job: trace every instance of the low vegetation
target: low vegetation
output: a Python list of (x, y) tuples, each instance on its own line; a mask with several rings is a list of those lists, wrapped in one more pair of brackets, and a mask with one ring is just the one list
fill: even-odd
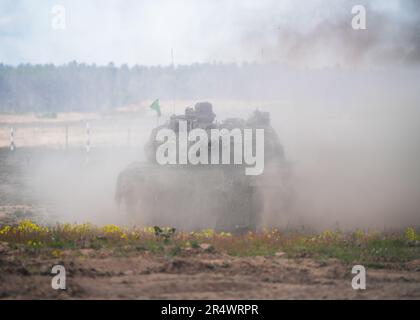
[(89, 224), (58, 224), (54, 226), (44, 226), (37, 224), (30, 220), (26, 219), (14, 225), (0, 225), (0, 242), (8, 246), (29, 254), (44, 254), (59, 258), (65, 252), (69, 250), (94, 249), (111, 249), (120, 254), (129, 254), (140, 251), (148, 251), (156, 254), (173, 255), (201, 252), (216, 252), (236, 256), (274, 256), (290, 258), (313, 258), (319, 260), (335, 258), (347, 263), (359, 263), (376, 267), (380, 267), (387, 263), (404, 262), (420, 258), (420, 236), (414, 228), (409, 228), (404, 232), (397, 232), (381, 233), (373, 231), (364, 231), (358, 230), (351, 233), (345, 233), (338, 231), (326, 231), (320, 234), (311, 234), (299, 232), (281, 231), (276, 229), (251, 232), (239, 235), (223, 232), (218, 233), (210, 229), (194, 232), (179, 232), (172, 228), (149, 227), (145, 228), (126, 228), (113, 225), (107, 225), (100, 227)]

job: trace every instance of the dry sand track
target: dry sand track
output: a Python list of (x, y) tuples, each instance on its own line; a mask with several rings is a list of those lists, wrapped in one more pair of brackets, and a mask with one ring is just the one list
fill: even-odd
[[(166, 257), (146, 252), (140, 252), (121, 257), (109, 250), (102, 249), (96, 251), (92, 249), (64, 252), (64, 257), (60, 259), (23, 258), (3, 245), (0, 260), (0, 297), (4, 299), (46, 298), (61, 299), (245, 299), (371, 299), (388, 298), (420, 299), (420, 261), (413, 261), (406, 264), (390, 265), (385, 269), (367, 269), (367, 291), (354, 291), (351, 286), (351, 268), (336, 260), (318, 261), (307, 259), (289, 259), (281, 257), (233, 257), (217, 253), (185, 252), (176, 257)], [(51, 289), (51, 266), (59, 262), (67, 268), (67, 290), (59, 292)]]

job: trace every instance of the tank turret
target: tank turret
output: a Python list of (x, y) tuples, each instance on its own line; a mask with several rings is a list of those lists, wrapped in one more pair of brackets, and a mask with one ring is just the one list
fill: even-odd
[[(172, 226), (179, 229), (190, 230), (205, 228), (214, 228), (219, 231), (239, 232), (256, 229), (262, 225), (262, 214), (267, 203), (267, 195), (272, 195), (276, 202), (275, 206), (277, 210), (285, 210), (290, 200), (289, 178), (290, 174), (283, 148), (275, 131), (271, 126), (269, 113), (256, 110), (248, 119), (232, 118), (216, 123), (212, 105), (207, 102), (199, 102), (192, 108), (186, 108), (184, 114), (171, 116), (168, 122), (152, 130), (149, 140), (145, 148), (148, 163), (136, 162), (121, 172), (118, 178), (116, 192), (117, 203), (123, 203), (130, 217), (136, 224)], [(256, 176), (249, 176), (244, 174), (244, 165), (221, 164), (217, 165), (158, 165), (156, 159), (156, 151), (161, 141), (157, 141), (156, 136), (160, 129), (172, 129), (178, 136), (181, 121), (187, 122), (187, 132), (198, 128), (208, 131), (212, 129), (239, 129), (241, 133), (246, 129), (264, 129), (265, 168), (263, 174)], [(209, 140), (209, 151), (213, 141)]]

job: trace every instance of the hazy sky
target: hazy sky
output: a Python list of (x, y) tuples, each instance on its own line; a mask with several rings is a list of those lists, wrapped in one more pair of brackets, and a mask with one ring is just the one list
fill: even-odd
[[(171, 64), (171, 48), (174, 48), (175, 64), (187, 64), (197, 62), (238, 62), (260, 60), (295, 64), (303, 66), (347, 65), (377, 63), (418, 64), (420, 60), (420, 0), (358, 0), (251, 0), (156, 0), (152, 1), (132, 0), (42, 0), (38, 1), (24, 0), (0, 0), (0, 61), (7, 64), (32, 63), (53, 63), (60, 64), (75, 60), (88, 63), (105, 64), (112, 61), (117, 64)], [(367, 10), (367, 30), (357, 32), (351, 28), (352, 5), (363, 3)], [(54, 5), (63, 5), (66, 10), (66, 30), (54, 30), (51, 26), (53, 15), (51, 11)]]

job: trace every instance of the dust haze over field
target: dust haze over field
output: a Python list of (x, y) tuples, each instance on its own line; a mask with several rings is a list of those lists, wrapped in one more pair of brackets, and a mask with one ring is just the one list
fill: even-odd
[[(419, 224), (420, 175), (418, 164), (420, 159), (418, 123), (419, 112), (414, 104), (401, 107), (389, 97), (386, 89), (381, 89), (380, 95), (387, 97), (368, 104), (362, 99), (352, 106), (347, 103), (340, 104), (340, 110), (316, 100), (308, 101), (275, 102), (257, 101), (229, 109), (224, 105), (231, 105), (235, 102), (215, 102), (214, 107), (219, 119), (231, 115), (244, 116), (257, 107), (271, 112), (273, 125), (278, 133), (285, 149), (287, 159), (292, 162), (294, 201), (289, 211), (279, 212), (267, 203), (265, 226), (298, 227), (302, 226), (321, 229), (338, 227), (343, 228), (369, 227), (383, 229)], [(117, 150), (101, 153), (94, 149), (91, 156), (97, 158), (89, 165), (84, 164), (83, 151), (79, 152), (74, 162), (64, 157), (59, 160), (46, 158), (35, 171), (41, 190), (40, 194), (58, 209), (56, 213), (66, 221), (89, 221), (100, 224), (110, 222), (126, 223), (123, 207), (119, 210), (114, 201), (115, 184), (118, 173), (132, 161), (143, 159), (142, 143), (136, 142), (137, 147), (127, 154)], [(210, 219), (200, 216), (200, 212), (191, 212), (191, 220), (203, 222), (202, 227), (213, 227), (205, 224)], [(150, 118), (151, 128), (155, 120)], [(184, 217), (185, 212), (176, 216)]]
[[(241, 68), (212, 74), (209, 82), (206, 73), (198, 72), (191, 77), (175, 79), (191, 89), (181, 98), (174, 92), (177, 114), (195, 101), (211, 101), (218, 120), (233, 116), (246, 118), (255, 108), (270, 112), (272, 124), (279, 136), (292, 167), (293, 204), (288, 210), (282, 211), (270, 205), (272, 196), (267, 194), (263, 220), (266, 227), (349, 228), (396, 228), (420, 224), (420, 65), (420, 18), (417, 1), (342, 1), (307, 1), (297, 4), (293, 1), (227, 2), (161, 1), (157, 3), (104, 1), (101, 6), (63, 1), (67, 14), (67, 30), (55, 31), (50, 28), (50, 9), (55, 3), (47, 1), (35, 8), (26, 1), (19, 1), (17, 6), (7, 1), (1, 5), (0, 26), (0, 62), (13, 65), (26, 62), (63, 64), (71, 60), (92, 64), (104, 65), (111, 61), (120, 64), (170, 65), (172, 47), (175, 54), (175, 69), (198, 62), (202, 63), (243, 64)], [(155, 120), (145, 101), (139, 101), (144, 114), (139, 135), (132, 138), (131, 149), (95, 150), (95, 126), (128, 128), (126, 123), (101, 125), (100, 119), (92, 122), (93, 147), (90, 162), (86, 165), (81, 147), (67, 156), (39, 156), (27, 172), (29, 183), (40, 203), (51, 205), (58, 220), (99, 223), (126, 223), (124, 211), (115, 204), (114, 195), (117, 175), (130, 162), (144, 159), (142, 145), (147, 139)], [(351, 30), (351, 6), (361, 3), (366, 5), (368, 30), (360, 31)], [(172, 113), (172, 99), (161, 101), (164, 120)], [(203, 221), (202, 227), (214, 227), (198, 212), (191, 212), (190, 220)], [(157, 99), (169, 92), (153, 87)], [(6, 78), (0, 85), (6, 86)]]

